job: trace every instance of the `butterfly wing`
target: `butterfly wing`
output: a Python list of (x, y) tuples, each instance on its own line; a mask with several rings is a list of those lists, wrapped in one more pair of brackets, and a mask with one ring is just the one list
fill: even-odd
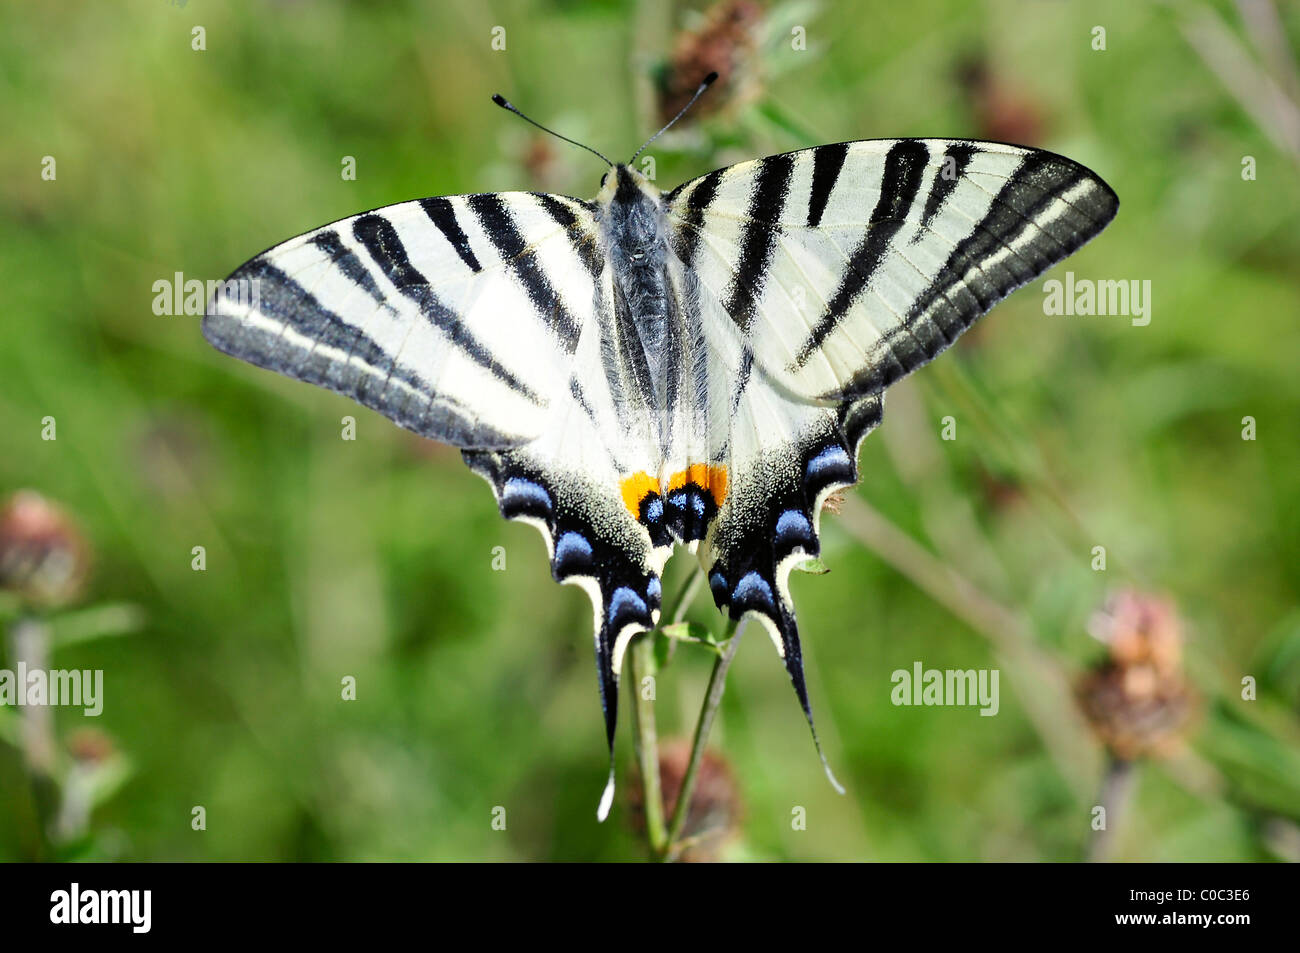
[(668, 196), (678, 256), (718, 302), (770, 378), (799, 395), (830, 402), (876, 393), (934, 357), (1001, 299), (1073, 252), (1107, 225), (1119, 207), (1115, 194), (1098, 176), (1072, 160), (1041, 150), (969, 140), (865, 140), (824, 146), (739, 164), (688, 182)]
[(564, 391), (583, 321), (566, 302), (591, 300), (591, 278), (584, 269), (544, 268), (548, 258), (573, 255), (595, 239), (585, 204), (561, 197), (516, 193), (427, 199), (398, 204), (333, 223), (269, 249), (234, 272), (213, 297), (202, 326), (205, 337), (220, 350), (251, 363), (344, 394), (420, 434), (461, 447), (504, 447), (522, 444), (542, 431), (553, 399)]
[(819, 512), (831, 490), (857, 482), (857, 446), (881, 418), (884, 388), (939, 354), (997, 301), (1079, 248), (1113, 219), (1119, 205), (1113, 191), (1095, 174), (1071, 160), (1039, 150), (975, 141), (905, 139), (841, 143), (761, 159), (719, 170), (685, 184), (667, 196), (671, 240), (684, 296), (697, 304), (715, 351), (728, 365), (727, 423), (714, 428), (710, 453), (727, 460), (733, 486), (700, 553), (717, 603), (736, 617), (753, 612), (772, 633), (811, 724), (788, 575), (798, 560), (817, 555)]
[(462, 448), (467, 463), (492, 484), (502, 515), (536, 525), (546, 540), (555, 579), (583, 586), (593, 600), (599, 681), (611, 751), (617, 707), (617, 672), (623, 648), (632, 635), (653, 626), (659, 606), (659, 574), (667, 551), (657, 551), (620, 496), (620, 475), (653, 468), (639, 440), (611, 441), (610, 434), (622, 435), (616, 406), (629, 398), (606, 352), (614, 339), (612, 288), (606, 251), (589, 203), (551, 194), (503, 193), (428, 199), (403, 203), (336, 222), (276, 246), (239, 268), (213, 298), (203, 324), (204, 335), (216, 348), (253, 364), (342, 393), (422, 435)]

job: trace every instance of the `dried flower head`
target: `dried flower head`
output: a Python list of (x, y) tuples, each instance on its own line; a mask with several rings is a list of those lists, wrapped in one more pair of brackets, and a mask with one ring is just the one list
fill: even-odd
[(72, 519), (58, 507), (34, 491), (24, 490), (12, 495), (0, 511), (0, 588), (16, 592), (26, 603), (43, 607), (61, 606), (73, 601), (80, 595), (89, 571), (90, 553), (86, 540)]
[[(682, 830), (681, 842), (687, 845), (678, 859), (688, 862), (710, 862), (719, 859), (724, 848), (737, 835), (743, 811), (734, 777), (728, 763), (719, 755), (707, 749), (703, 755), (697, 775), (692, 803)], [(686, 740), (676, 739), (661, 743), (659, 761), (665, 816), (672, 817), (689, 762), (692, 746)], [(639, 829), (644, 830), (643, 790), (639, 783), (631, 787), (629, 796), (634, 823)]]
[(711, 92), (693, 108), (687, 119), (697, 119), (720, 110), (725, 105), (739, 106), (753, 101), (761, 94), (761, 84), (755, 61), (763, 20), (763, 7), (753, 0), (722, 0), (707, 11), (704, 21), (697, 29), (679, 33), (670, 59), (661, 72), (658, 85), (658, 108), (661, 122), (668, 122), (689, 102), (705, 76), (716, 71), (719, 77)]
[(1185, 737), (1194, 709), (1194, 697), (1182, 674), (1182, 628), (1171, 600), (1130, 589), (1115, 594), (1089, 624), (1091, 633), (1108, 647), (1108, 656), (1085, 676), (1079, 687), (1080, 702), (1098, 739), (1120, 760), (1130, 761), (1143, 757), (1165, 757), (1175, 752)]
[(1110, 656), (1116, 664), (1127, 667), (1147, 666), (1163, 678), (1177, 676), (1181, 669), (1183, 636), (1180, 621), (1172, 601), (1167, 598), (1132, 590), (1122, 590), (1109, 598), (1105, 606), (1089, 622), (1089, 632), (1108, 647)]

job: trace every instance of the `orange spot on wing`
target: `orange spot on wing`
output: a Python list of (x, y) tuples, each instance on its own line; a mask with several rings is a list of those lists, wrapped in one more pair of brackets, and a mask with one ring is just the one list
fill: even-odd
[(622, 498), (627, 508), (634, 518), (639, 520), (641, 515), (640, 509), (642, 501), (651, 493), (660, 494), (660, 487), (657, 479), (644, 472), (639, 472), (623, 480), (620, 486)]
[(716, 505), (720, 507), (725, 499), (728, 488), (728, 472), (725, 466), (699, 463), (691, 465), (685, 470), (673, 475), (668, 484), (668, 493), (690, 483), (694, 483), (711, 494)]

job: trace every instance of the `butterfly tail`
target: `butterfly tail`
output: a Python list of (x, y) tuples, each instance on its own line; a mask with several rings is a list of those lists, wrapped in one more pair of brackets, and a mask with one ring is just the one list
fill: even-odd
[(781, 635), (784, 648), (784, 661), (798, 700), (806, 718), (817, 753), (828, 781), (839, 794), (845, 794), (845, 789), (833, 774), (819, 739), (807, 690), (799, 639), (793, 616), (790, 616), (788, 627)]
[(618, 559), (611, 555), (599, 588), (599, 601), (595, 592), (591, 592), (596, 613), (595, 646), (599, 686), (610, 758), (609, 778), (597, 811), (598, 820), (605, 821), (612, 804), (615, 771), (614, 752), (618, 711), (619, 684), (623, 661), (632, 638), (653, 628), (660, 610), (661, 584), (657, 574), (647, 572), (626, 559)]

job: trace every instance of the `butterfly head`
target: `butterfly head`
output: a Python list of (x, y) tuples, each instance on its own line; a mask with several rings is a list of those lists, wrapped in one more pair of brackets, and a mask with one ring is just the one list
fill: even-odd
[(625, 253), (634, 261), (640, 261), (652, 254), (663, 239), (661, 193), (647, 178), (628, 166), (620, 164), (611, 168), (605, 175), (596, 202), (601, 211), (609, 232), (612, 246), (616, 253)]
[(628, 165), (620, 164), (611, 167), (601, 179), (601, 187), (596, 199), (597, 203), (605, 207), (617, 203), (627, 205), (638, 204), (647, 200), (657, 205), (661, 194), (650, 180)]

